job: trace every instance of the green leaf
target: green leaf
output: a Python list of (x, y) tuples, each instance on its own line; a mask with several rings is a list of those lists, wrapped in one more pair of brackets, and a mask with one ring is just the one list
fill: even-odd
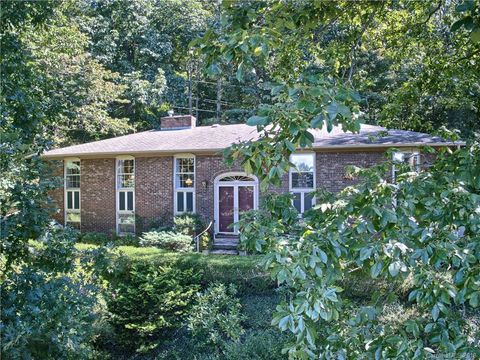
[(251, 116), (247, 121), (247, 125), (251, 126), (266, 125), (268, 124), (269, 120), (270, 119), (266, 116), (261, 116), (253, 115), (255, 116)]
[(376, 262), (372, 267), (370, 272), (372, 277), (375, 278), (377, 278), (380, 274), (383, 267), (383, 263), (381, 262)]
[(342, 104), (338, 104), (338, 112), (343, 116), (347, 118), (350, 118), (352, 115), (350, 109), (346, 105)]
[(470, 34), (473, 43), (477, 43), (480, 42), (480, 28), (477, 28), (471, 32), (471, 36)]
[(479, 306), (479, 304), (480, 292), (476, 291), (478, 292), (475, 292), (470, 295), (469, 304), (470, 306), (475, 307), (475, 308)]
[(396, 261), (392, 263), (391, 263), (388, 268), (390, 275), (393, 277), (397, 276), (401, 268), (401, 266), (400, 262)]
[(434, 307), (432, 309), (432, 317), (434, 321), (438, 321), (437, 320), (439, 316), (440, 310), (438, 306), (439, 305), (434, 305)]
[(333, 102), (329, 104), (326, 108), (327, 112), (329, 116), (330, 120), (334, 120), (338, 114), (338, 105), (334, 100)]
[(374, 249), (369, 247), (365, 247), (361, 249), (360, 252), (359, 260), (362, 261), (366, 260), (367, 259), (372, 255), (373, 250)]
[(318, 254), (320, 258), (323, 263), (327, 264), (328, 260), (328, 257), (326, 253), (322, 250), (318, 250)]
[(217, 64), (213, 63), (207, 69), (207, 73), (212, 76), (221, 74), (221, 70), (219, 66)]
[(282, 331), (286, 330), (290, 319), (290, 315), (288, 315), (284, 317), (279, 321), (278, 326)]
[(282, 85), (279, 85), (272, 87), (271, 91), (271, 95), (274, 96), (276, 96), (280, 94), (284, 88), (286, 86)]
[(458, 29), (464, 25), (465, 21), (465, 19), (461, 19), (459, 20), (458, 20), (454, 23), (452, 25), (450, 29), (453, 32), (457, 31)]
[(241, 62), (238, 67), (236, 74), (236, 78), (239, 82), (243, 82), (244, 72), (245, 71), (244, 67), (244, 63), (242, 62)]
[(325, 116), (322, 114), (318, 114), (312, 119), (310, 124), (312, 128), (322, 128), (324, 120), (325, 120)]

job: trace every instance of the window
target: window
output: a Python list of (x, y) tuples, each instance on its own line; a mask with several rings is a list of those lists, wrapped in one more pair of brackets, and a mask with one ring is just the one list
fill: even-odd
[(174, 177), (174, 199), (175, 213), (178, 214), (189, 212), (191, 213), (195, 212), (195, 157), (191, 155), (186, 155), (184, 156), (176, 156), (174, 159), (175, 176)]
[(416, 172), (420, 171), (420, 154), (417, 152), (394, 152), (393, 155), (393, 160), (394, 164), (392, 166), (392, 181), (395, 182), (398, 174), (400, 170), (400, 166), (395, 166), (395, 163), (400, 164), (404, 164), (409, 166), (411, 171), (416, 171)]
[(80, 229), (81, 221), (80, 196), (80, 185), (81, 167), (81, 163), (79, 159), (67, 159), (65, 162), (64, 174), (65, 178), (65, 225), (75, 228)]
[(290, 161), (293, 165), (290, 169), (290, 177), (289, 181), (290, 185), (290, 190), (294, 197), (293, 204), (300, 214), (302, 214), (311, 208), (315, 203), (315, 199), (312, 193), (315, 189), (315, 153), (303, 153), (301, 154), (292, 154), (290, 157)]
[(117, 221), (117, 234), (135, 234), (135, 160), (131, 157), (122, 157), (117, 159), (116, 164), (116, 175)]

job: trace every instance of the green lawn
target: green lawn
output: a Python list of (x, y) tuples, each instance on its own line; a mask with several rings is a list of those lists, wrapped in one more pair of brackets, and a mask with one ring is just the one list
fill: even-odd
[[(261, 255), (240, 256), (230, 255), (206, 255), (199, 253), (187, 253), (171, 252), (152, 247), (115, 246), (115, 252), (125, 255), (129, 261), (145, 261), (159, 265), (166, 264), (175, 264), (181, 267), (194, 267), (203, 273), (202, 279), (204, 284), (216, 281), (227, 283), (233, 283), (245, 294), (270, 292), (275, 286), (274, 282), (266, 273), (260, 265)], [(78, 250), (84, 250), (93, 249), (98, 246), (82, 243), (78, 243), (76, 246)]]

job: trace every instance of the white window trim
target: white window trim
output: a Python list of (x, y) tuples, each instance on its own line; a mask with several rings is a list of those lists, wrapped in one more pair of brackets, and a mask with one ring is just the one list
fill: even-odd
[[(394, 161), (395, 154), (401, 153), (402, 154), (409, 156), (409, 166), (411, 167), (412, 171), (419, 171), (421, 167), (421, 155), (418, 149), (402, 149), (393, 153), (392, 154), (392, 183), (396, 183), (396, 176), (395, 159)], [(413, 161), (414, 157), (417, 157), (417, 165), (418, 169), (413, 169), (414, 164)]]
[[(82, 174), (81, 163), (81, 159), (74, 157), (69, 157), (64, 159), (64, 175), (63, 179), (64, 183), (63, 189), (64, 187), (64, 227), (68, 226), (67, 225), (67, 217), (68, 213), (76, 213), (80, 214), (80, 218), (79, 227), (81, 228), (82, 221), (81, 220), (81, 187), (75, 188), (67, 188), (67, 166), (68, 162), (72, 162), (76, 161), (80, 162), (80, 187), (81, 185), (81, 178)], [(67, 195), (68, 191), (79, 191), (79, 209), (67, 209)]]
[[(174, 214), (179, 215), (189, 213), (196, 213), (196, 190), (197, 186), (196, 175), (196, 156), (193, 154), (176, 154), (173, 159), (173, 194)], [(191, 188), (176, 188), (177, 164), (177, 159), (184, 159), (186, 158), (193, 158), (194, 164), (193, 178), (194, 186)], [(184, 211), (178, 211), (177, 206), (177, 193), (180, 192), (185, 193), (189, 192), (193, 193), (192, 198), (192, 212)], [(184, 209), (186, 209), (186, 202), (187, 204), (186, 196), (184, 196)]]
[[(117, 156), (115, 160), (115, 174), (116, 212), (116, 233), (119, 235), (125, 235), (131, 233), (124, 233), (120, 232), (119, 227), (120, 223), (119, 221), (120, 215), (133, 215), (135, 219), (135, 202), (136, 196), (135, 192), (136, 180), (136, 161), (134, 157), (127, 155)], [(119, 175), (118, 170), (118, 162), (122, 160), (134, 160), (134, 167), (133, 171), (134, 179), (134, 186), (129, 188), (120, 188), (118, 179)], [(129, 192), (129, 191), (133, 192), (133, 210), (120, 210), (120, 193), (123, 192)], [(133, 235), (136, 231), (136, 225), (134, 221), (133, 226)]]
[[(313, 155), (313, 188), (292, 188), (292, 173), (297, 172), (294, 167), (290, 167), (289, 172), (289, 192), (292, 194), (300, 193), (300, 205), (301, 211), (299, 215), (301, 216), (304, 212), (305, 198), (305, 194), (313, 192), (316, 190), (316, 152), (297, 152), (291, 154), (289, 160), (291, 163), (291, 155)], [(316, 199), (317, 198), (313, 197), (312, 202), (313, 207), (316, 203)], [(293, 206), (293, 200), (292, 203)]]

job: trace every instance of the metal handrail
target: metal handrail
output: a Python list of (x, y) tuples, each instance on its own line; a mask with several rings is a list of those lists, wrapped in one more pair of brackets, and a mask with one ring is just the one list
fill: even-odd
[(210, 229), (213, 223), (213, 221), (211, 221), (207, 227), (202, 232), (195, 236), (196, 251), (198, 252), (200, 251), (199, 246), (199, 239), (201, 235), (202, 235)]

